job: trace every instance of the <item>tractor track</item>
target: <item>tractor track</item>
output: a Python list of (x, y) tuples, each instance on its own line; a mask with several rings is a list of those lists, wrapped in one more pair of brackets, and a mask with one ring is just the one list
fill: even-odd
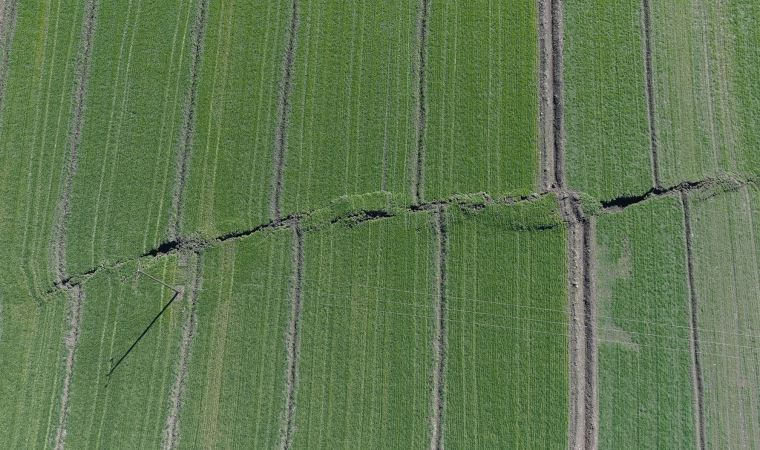
[(79, 342), (83, 303), (85, 299), (84, 293), (80, 286), (74, 286), (68, 292), (68, 312), (69, 332), (65, 339), (66, 356), (65, 365), (65, 371), (59, 405), (60, 403), (59, 419), (54, 444), (55, 450), (62, 450), (65, 446), (65, 440), (67, 432), (66, 423), (68, 418), (69, 408), (70, 389), (72, 380), (77, 347)]
[(416, 205), (423, 202), (425, 142), (426, 125), (427, 117), (426, 91), (427, 50), (428, 20), (429, 18), (430, 0), (420, 0), (418, 8), (417, 28), (418, 52), (416, 61), (417, 75), (417, 106), (416, 149), (412, 177), (412, 184), (411, 188), (413, 201)]
[(435, 300), (435, 336), (433, 342), (434, 365), (431, 398), (431, 450), (440, 450), (444, 448), (445, 381), (447, 346), (447, 334), (446, 325), (447, 319), (446, 308), (446, 274), (448, 238), (447, 234), (446, 207), (442, 205), (437, 205), (434, 215), (434, 230), (437, 237), (436, 276), (434, 284), (434, 290), (437, 294)]
[(651, 16), (651, 7), (650, 0), (641, 0), (641, 25), (643, 37), (643, 47), (645, 67), (646, 92), (648, 111), (648, 121), (650, 136), (650, 151), (652, 174), (652, 181), (655, 189), (659, 189), (661, 185), (659, 166), (657, 130), (656, 125), (655, 102), (655, 92), (654, 81), (652, 33)]
[(551, 0), (538, 0), (538, 20), (539, 80), (539, 107), (540, 151), (541, 171), (539, 177), (540, 185), (544, 191), (556, 188), (556, 166), (555, 159), (553, 95), (554, 90), (553, 81), (553, 66), (552, 13)]
[(566, 188), (565, 170), (564, 125), (564, 86), (563, 65), (564, 25), (562, 0), (550, 0), (551, 4), (551, 55), (552, 59), (551, 66), (552, 79), (551, 83), (553, 112), (553, 133), (554, 153), (553, 157), (555, 185), (558, 189)]

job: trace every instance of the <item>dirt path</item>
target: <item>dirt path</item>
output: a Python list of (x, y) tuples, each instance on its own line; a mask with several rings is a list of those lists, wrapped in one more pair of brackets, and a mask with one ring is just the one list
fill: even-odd
[(433, 343), (434, 358), (433, 382), (431, 400), (431, 450), (439, 450), (444, 448), (444, 438), (443, 433), (445, 405), (445, 381), (447, 341), (446, 323), (447, 319), (446, 308), (446, 288), (447, 254), (448, 240), (447, 233), (446, 208), (440, 204), (436, 209), (434, 216), (437, 242), (436, 278), (434, 288), (436, 293), (435, 312), (435, 335)]
[(562, 0), (551, 0), (551, 33), (552, 55), (553, 126), (555, 186), (561, 189), (566, 188), (565, 169), (564, 124), (564, 84), (563, 65), (564, 25)]
[(417, 93), (417, 117), (416, 140), (416, 150), (411, 190), (413, 202), (416, 204), (422, 203), (424, 196), (423, 188), (424, 186), (424, 164), (425, 150), (424, 145), (427, 115), (426, 94), (427, 46), (429, 11), (429, 6), (430, 0), (420, 0), (418, 8), (417, 28), (418, 54), (416, 59), (418, 92)]
[(77, 347), (79, 342), (80, 330), (82, 315), (82, 309), (85, 297), (81, 287), (75, 286), (69, 290), (68, 314), (69, 328), (69, 332), (65, 339), (66, 357), (65, 372), (60, 399), (60, 407), (59, 420), (55, 438), (55, 450), (61, 450), (65, 447), (66, 429), (66, 423), (69, 411), (69, 398)]
[[(197, 312), (197, 301), (202, 282), (201, 267), (201, 259), (199, 253), (192, 253), (188, 255), (181, 255), (180, 258), (190, 258), (194, 260), (190, 267), (191, 272), (187, 278), (188, 283), (191, 287), (187, 300), (186, 317), (183, 325), (181, 342), (179, 352), (179, 359), (177, 364), (176, 375), (169, 399), (170, 410), (165, 423), (162, 449), (169, 450), (177, 447), (180, 437), (180, 415), (186, 389), (193, 340), (196, 334), (198, 321)], [(184, 296), (184, 291), (180, 295)]]
[(283, 188), (284, 169), (288, 143), (287, 138), (290, 110), (290, 98), (292, 91), (292, 82), (299, 21), (298, 8), (298, 0), (292, 0), (291, 20), (287, 36), (287, 47), (283, 57), (281, 82), (278, 103), (278, 123), (275, 136), (273, 163), (274, 174), (273, 175), (271, 203), (270, 207), (273, 220), (277, 221), (281, 219), (281, 207)]
[(190, 84), (186, 95), (184, 111), (183, 124), (180, 132), (179, 147), (177, 154), (175, 181), (170, 213), (168, 236), (170, 241), (178, 240), (181, 227), (183, 202), (190, 155), (193, 143), (199, 75), (202, 58), (203, 44), (208, 13), (208, 0), (200, 0), (192, 30), (191, 45)]
[[(582, 219), (583, 235), (583, 294), (584, 316), (585, 346), (585, 408), (585, 449), (598, 449), (599, 414), (598, 409), (598, 348), (596, 326), (597, 320), (597, 303), (595, 293), (595, 216)], [(577, 214), (581, 215), (580, 208)]]
[(702, 450), (706, 448), (705, 439), (705, 431), (703, 407), (703, 400), (704, 396), (698, 333), (698, 305), (694, 275), (693, 252), (690, 205), (687, 191), (681, 191), (681, 199), (683, 208), (685, 240), (686, 246), (689, 296), (690, 300), (689, 305), (691, 322), (690, 332), (691, 336), (690, 345), (692, 352), (692, 358), (691, 377), (694, 390), (693, 397), (693, 404), (697, 447)]
[(645, 67), (646, 93), (648, 109), (648, 121), (650, 136), (650, 156), (652, 172), (652, 182), (655, 189), (661, 188), (658, 152), (658, 145), (656, 121), (655, 106), (655, 95), (652, 39), (651, 10), (650, 0), (642, 0), (641, 7), (641, 21), (642, 39)]
[(553, 83), (553, 68), (552, 13), (551, 0), (538, 0), (538, 10), (539, 82), (539, 127), (541, 136), (539, 141), (541, 166), (539, 184), (542, 190), (547, 191), (556, 187), (556, 173), (554, 132)]
[(286, 450), (292, 448), (293, 442), (296, 402), (296, 395), (298, 380), (298, 363), (300, 340), (299, 334), (302, 297), (304, 254), (303, 233), (297, 220), (291, 225), (294, 235), (293, 262), (294, 271), (291, 292), (291, 318), (289, 322), (286, 338), (287, 361), (286, 372), (286, 386), (285, 407), (283, 411), (283, 418), (281, 427), (280, 448)]

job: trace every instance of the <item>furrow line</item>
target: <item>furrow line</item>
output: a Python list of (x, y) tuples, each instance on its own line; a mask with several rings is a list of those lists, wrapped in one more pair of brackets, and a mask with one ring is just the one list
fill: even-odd
[(652, 52), (652, 43), (651, 9), (650, 0), (642, 0), (642, 19), (643, 45), (645, 64), (646, 94), (648, 109), (648, 122), (651, 141), (650, 145), (651, 151), (650, 155), (651, 159), (652, 175), (652, 179), (654, 188), (661, 188), (658, 155), (658, 146), (656, 125), (655, 102), (654, 74)]
[(424, 195), (423, 189), (424, 177), (424, 167), (425, 147), (424, 142), (426, 130), (427, 107), (426, 102), (427, 39), (428, 29), (429, 7), (430, 0), (420, 0), (418, 10), (418, 28), (417, 32), (418, 48), (418, 53), (416, 62), (418, 71), (417, 76), (418, 89), (417, 96), (417, 118), (416, 141), (416, 151), (412, 176), (412, 199), (415, 204), (419, 204), (423, 201)]
[(64, 170), (62, 191), (56, 207), (56, 214), (52, 241), (53, 251), (53, 270), (57, 284), (66, 278), (66, 250), (65, 233), (69, 214), (73, 181), (76, 174), (78, 161), (78, 153), (84, 120), (86, 94), (92, 53), (92, 48), (97, 16), (97, 0), (88, 0), (85, 7), (85, 14), (81, 34), (81, 44), (77, 58), (77, 65), (76, 84), (74, 88), (73, 105), (73, 113), (69, 138), (69, 150)]
[(61, 391), (60, 402), (59, 421), (55, 437), (54, 448), (57, 450), (62, 450), (65, 446), (65, 440), (67, 432), (66, 426), (69, 410), (69, 404), (70, 390), (74, 367), (76, 352), (79, 341), (83, 305), (85, 298), (84, 293), (80, 286), (74, 286), (68, 292), (69, 299), (68, 304), (69, 333), (65, 339), (66, 356), (65, 373)]
[(446, 211), (445, 206), (439, 205), (436, 210), (434, 215), (437, 244), (436, 278), (434, 288), (436, 293), (435, 304), (435, 335), (433, 343), (434, 359), (434, 365), (431, 402), (431, 450), (439, 450), (444, 448), (444, 438), (443, 434), (445, 405), (445, 378), (447, 343), (446, 323), (447, 319), (446, 308), (446, 271), (448, 239), (447, 234)]
[(693, 398), (694, 417), (697, 447), (702, 450), (706, 449), (703, 404), (703, 382), (700, 356), (698, 330), (698, 305), (694, 275), (693, 248), (690, 206), (687, 192), (681, 191), (681, 199), (683, 210), (687, 263), (687, 273), (689, 293), (690, 325), (690, 330), (692, 357), (691, 377), (694, 391)]
[[(187, 315), (182, 330), (182, 335), (175, 377), (169, 400), (169, 411), (164, 428), (164, 434), (162, 446), (163, 450), (170, 450), (177, 447), (180, 439), (180, 416), (187, 384), (190, 358), (192, 353), (192, 346), (198, 325), (197, 306), (197, 301), (202, 282), (201, 269), (201, 257), (197, 252), (189, 255), (181, 255), (180, 258), (193, 257), (195, 263), (189, 278), (191, 287), (188, 297)], [(184, 296), (184, 291), (180, 294)]]
[(580, 218), (582, 213), (579, 208), (577, 215), (581, 220), (583, 231), (583, 294), (584, 316), (585, 358), (585, 407), (585, 442), (584, 447), (588, 449), (598, 449), (598, 436), (599, 422), (597, 389), (598, 385), (598, 346), (596, 332), (597, 305), (595, 295), (595, 254), (594, 250), (595, 244), (595, 217)]
[(0, 49), (3, 51), (0, 55), (0, 120), (2, 116), (6, 81), (9, 69), (10, 57), (11, 49), (15, 30), (17, 14), (18, 0), (9, 0), (6, 2), (0, 2)]
[(197, 95), (203, 51), (203, 44), (207, 19), (209, 0), (199, 0), (195, 19), (192, 30), (191, 45), (190, 83), (186, 94), (184, 110), (183, 124), (180, 131), (179, 146), (177, 154), (175, 182), (170, 214), (168, 235), (170, 240), (177, 240), (181, 228), (183, 200), (190, 156), (193, 143), (196, 111)]
[(564, 97), (563, 56), (564, 30), (563, 9), (562, 0), (551, 0), (551, 16), (552, 72), (553, 112), (554, 170), (556, 188), (565, 188), (566, 184), (564, 166), (565, 168), (564, 129)]
[(270, 205), (271, 213), (274, 221), (281, 220), (281, 207), (283, 188), (283, 173), (288, 145), (287, 138), (290, 110), (290, 96), (292, 92), (292, 82), (299, 21), (298, 10), (298, 0), (292, 0), (291, 18), (287, 36), (287, 47), (283, 56), (282, 71), (278, 103), (278, 123), (275, 133), (275, 137), (273, 157), (273, 165), (274, 171), (272, 185), (272, 193)]
[(298, 364), (300, 340), (300, 318), (301, 314), (304, 258), (304, 251), (303, 232), (297, 219), (291, 225), (294, 236), (293, 261), (293, 279), (291, 287), (291, 315), (286, 336), (286, 349), (287, 355), (285, 405), (282, 416), (280, 443), (279, 447), (284, 450), (292, 449), (295, 426), (296, 399), (298, 379)]
[(550, 4), (551, 0), (538, 0), (538, 42), (540, 59), (539, 76), (539, 127), (541, 131), (540, 148), (541, 166), (540, 183), (542, 189), (547, 191), (556, 187), (555, 162), (554, 121), (553, 98), (554, 93), (553, 76), (552, 8)]

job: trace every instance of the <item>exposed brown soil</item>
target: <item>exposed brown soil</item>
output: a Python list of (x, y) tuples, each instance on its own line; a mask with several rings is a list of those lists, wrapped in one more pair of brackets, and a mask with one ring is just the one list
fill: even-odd
[(283, 172), (287, 150), (287, 134), (289, 122), (290, 106), (290, 97), (292, 90), (292, 82), (299, 21), (297, 0), (292, 0), (291, 19), (287, 35), (287, 45), (282, 64), (282, 74), (279, 93), (278, 108), (278, 124), (276, 129), (273, 159), (274, 176), (273, 177), (271, 202), (270, 207), (273, 220), (277, 221), (281, 219), (281, 203), (283, 188)]
[[(191, 287), (187, 300), (186, 317), (183, 326), (178, 360), (174, 382), (170, 395), (169, 402), (170, 407), (165, 424), (162, 448), (168, 450), (176, 448), (180, 438), (180, 415), (186, 388), (193, 340), (196, 334), (198, 321), (197, 312), (197, 300), (202, 282), (201, 269), (201, 257), (197, 254), (192, 254), (195, 264), (189, 266), (191, 271), (188, 281)], [(184, 297), (184, 288), (180, 294)], [(182, 255), (183, 259), (189, 255)]]
[(299, 337), (302, 296), (304, 258), (303, 233), (297, 220), (292, 222), (292, 228), (294, 235), (293, 262), (294, 272), (291, 287), (291, 316), (286, 335), (286, 347), (287, 355), (285, 405), (281, 427), (280, 448), (286, 450), (292, 448), (296, 405), (296, 395), (298, 380), (298, 361), (300, 341)]
[(651, 16), (651, 9), (650, 0), (642, 0), (641, 9), (642, 9), (641, 18), (642, 37), (645, 65), (646, 94), (648, 107), (648, 120), (651, 142), (650, 146), (651, 150), (651, 161), (653, 186), (657, 189), (661, 187), (659, 167), (657, 134), (656, 121), (655, 104), (654, 71), (652, 57), (652, 39)]
[(194, 134), (198, 84), (202, 59), (203, 44), (208, 12), (208, 0), (200, 0), (192, 30), (191, 45), (190, 83), (186, 94), (182, 127), (180, 131), (179, 145), (177, 156), (174, 192), (172, 198), (168, 234), (170, 241), (178, 238), (181, 227), (183, 200), (190, 156)]
[(423, 190), (424, 182), (424, 158), (425, 154), (424, 143), (426, 128), (427, 107), (426, 102), (427, 41), (430, 0), (420, 0), (418, 8), (417, 29), (418, 52), (417, 57), (415, 62), (417, 70), (417, 117), (416, 140), (416, 152), (414, 162), (412, 177), (412, 197), (415, 204), (422, 203), (424, 196)]
[(551, 0), (551, 31), (552, 53), (552, 76), (554, 145), (554, 170), (556, 187), (562, 189), (566, 188), (565, 171), (564, 126), (564, 88), (563, 65), (563, 45), (564, 41), (563, 30), (563, 5), (562, 0)]
[(698, 447), (703, 450), (706, 448), (705, 437), (705, 429), (703, 407), (703, 400), (704, 396), (698, 330), (698, 305), (694, 275), (693, 250), (690, 207), (688, 193), (681, 190), (681, 196), (684, 218), (684, 228), (686, 247), (689, 296), (690, 317), (691, 321), (690, 326), (692, 358), (691, 376), (694, 388), (693, 401), (693, 406), (695, 417), (696, 436)]
[(446, 323), (447, 319), (446, 308), (446, 278), (447, 248), (448, 244), (447, 233), (446, 213), (445, 206), (439, 205), (436, 209), (434, 216), (435, 233), (437, 237), (436, 276), (433, 288), (436, 295), (434, 308), (435, 312), (435, 332), (433, 344), (434, 363), (431, 402), (431, 450), (439, 450), (444, 448), (443, 430), (444, 424), (445, 400), (445, 379), (447, 344)]
[(552, 22), (552, 11), (551, 0), (538, 0), (538, 26), (539, 32), (538, 36), (539, 54), (539, 119), (540, 139), (539, 143), (541, 164), (540, 165), (540, 186), (545, 192), (556, 187), (554, 144), (553, 69)]
[(70, 389), (74, 366), (77, 347), (79, 342), (80, 328), (82, 317), (82, 310), (85, 297), (81, 287), (75, 286), (68, 291), (68, 312), (69, 332), (65, 339), (66, 356), (65, 371), (59, 405), (60, 403), (59, 421), (55, 437), (54, 448), (60, 450), (64, 448), (67, 431), (66, 426), (69, 410), (69, 403)]

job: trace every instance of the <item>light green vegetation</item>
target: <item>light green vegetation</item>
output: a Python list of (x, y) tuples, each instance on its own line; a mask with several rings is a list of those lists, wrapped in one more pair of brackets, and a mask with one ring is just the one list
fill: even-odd
[(180, 446), (186, 448), (275, 448), (279, 443), (280, 422), (285, 405), (286, 353), (285, 335), (290, 317), (289, 287), (292, 279), (292, 231), (264, 232), (240, 241), (227, 243), (203, 254), (203, 288), (197, 304), (198, 329), (193, 344), (186, 398), (180, 414)]
[[(172, 291), (144, 275), (137, 273), (135, 264), (127, 264), (122, 269), (101, 271), (85, 285), (78, 344), (70, 392), (66, 440), (66, 448), (159, 448), (169, 406), (170, 393), (175, 379), (182, 329), (187, 311), (187, 297), (179, 297), (167, 309), (109, 377), (108, 372), (128, 350), (172, 297)], [(189, 292), (191, 284), (183, 270), (178, 268), (176, 257), (164, 257), (145, 262), (139, 269), (170, 285), (184, 285)]]
[(760, 446), (760, 429), (756, 426), (760, 420), (760, 304), (758, 300), (760, 269), (758, 263), (760, 243), (760, 192), (755, 188), (745, 188), (716, 196), (692, 195), (691, 208), (694, 254), (694, 274), (696, 289), (699, 345), (704, 384), (703, 402), (707, 448), (751, 448)]
[(426, 78), (426, 97), (427, 117), (424, 144), (424, 199), (444, 198), (456, 193), (488, 192), (493, 195), (520, 194), (536, 191), (538, 158), (538, 109), (537, 2), (477, 0), (457, 0), (446, 2), (431, 2), (428, 36), (429, 45)]
[(61, 192), (62, 176), (68, 142), (71, 104), (75, 77), (75, 62), (80, 43), (83, 9), (83, 1), (36, 1), (19, 2), (15, 33), (5, 86), (3, 109), (0, 116), (0, 258), (5, 263), (0, 273), (1, 296), (16, 297), (38, 296), (53, 284), (51, 241), (54, 227), (56, 207)]
[(192, 3), (181, 0), (156, 2), (147, 0), (118, 0), (101, 2), (98, 8), (81, 145), (79, 149), (78, 169), (74, 181), (70, 218), (67, 228), (68, 272), (80, 273), (104, 261), (138, 255), (165, 240), (176, 167), (176, 157), (189, 75), (190, 31), (194, 18)]
[(305, 235), (305, 254), (300, 337), (299, 380), (297, 391), (294, 448), (426, 448), (430, 443), (429, 424), (433, 358), (432, 349), (434, 302), (432, 293), (434, 270), (434, 240), (431, 217), (424, 212), (363, 223), (350, 227), (339, 223)]
[(287, 134), (288, 146), (284, 161), (283, 215), (324, 206), (335, 197), (381, 190), (408, 195), (411, 185), (411, 165), (415, 152), (415, 114), (416, 76), (411, 68), (416, 40), (416, 0), (362, 1), (347, 2), (332, 0), (299, 0), (299, 21), (290, 104), (291, 110)]
[(243, 3), (226, 0), (210, 2), (197, 104), (197, 119), (189, 168), (189, 177), (183, 210), (184, 222), (182, 229), (184, 235), (196, 233), (206, 238), (249, 228), (269, 221), (270, 192), (273, 173), (273, 154), (277, 124), (278, 96), (286, 41), (285, 36), (291, 13), (290, 3), (285, 1), (247, 2)]
[(598, 347), (599, 436), (600, 448), (694, 448), (696, 436), (693, 411), (692, 354), (690, 330), (690, 314), (683, 215), (678, 197), (666, 197), (630, 207), (621, 212), (599, 216), (597, 222), (597, 290), (598, 312), (597, 325)]
[(447, 221), (448, 235), (446, 305), (448, 339), (446, 357), (444, 432), (445, 446), (451, 448), (563, 448), (567, 446), (568, 376), (566, 230), (560, 221), (555, 197), (547, 197), (537, 203), (512, 206), (490, 206), (476, 212), (451, 207)]
[(760, 62), (760, 29), (756, 26), (760, 16), (760, 5), (734, 0), (722, 1), (696, 0), (676, 2), (665, 0), (654, 0), (653, 5), (654, 68), (655, 92), (660, 166), (664, 185), (674, 185), (684, 180), (697, 180), (724, 172), (746, 175), (757, 175), (760, 171), (760, 160), (757, 150), (760, 145), (760, 120), (757, 113), (760, 107), (756, 78), (757, 67)]
[(609, 1), (603, 0), (567, 1), (564, 6), (564, 73), (566, 177), (569, 186), (603, 200), (646, 192), (652, 186), (651, 157), (645, 77), (640, 0)]
[(66, 294), (53, 295), (44, 305), (35, 304), (30, 298), (23, 296), (19, 298), (12, 291), (0, 292), (0, 363), (2, 367), (0, 371), (0, 416), (0, 448), (50, 448), (57, 430), (60, 407), (60, 394), (65, 368), (64, 338), (66, 334)]

